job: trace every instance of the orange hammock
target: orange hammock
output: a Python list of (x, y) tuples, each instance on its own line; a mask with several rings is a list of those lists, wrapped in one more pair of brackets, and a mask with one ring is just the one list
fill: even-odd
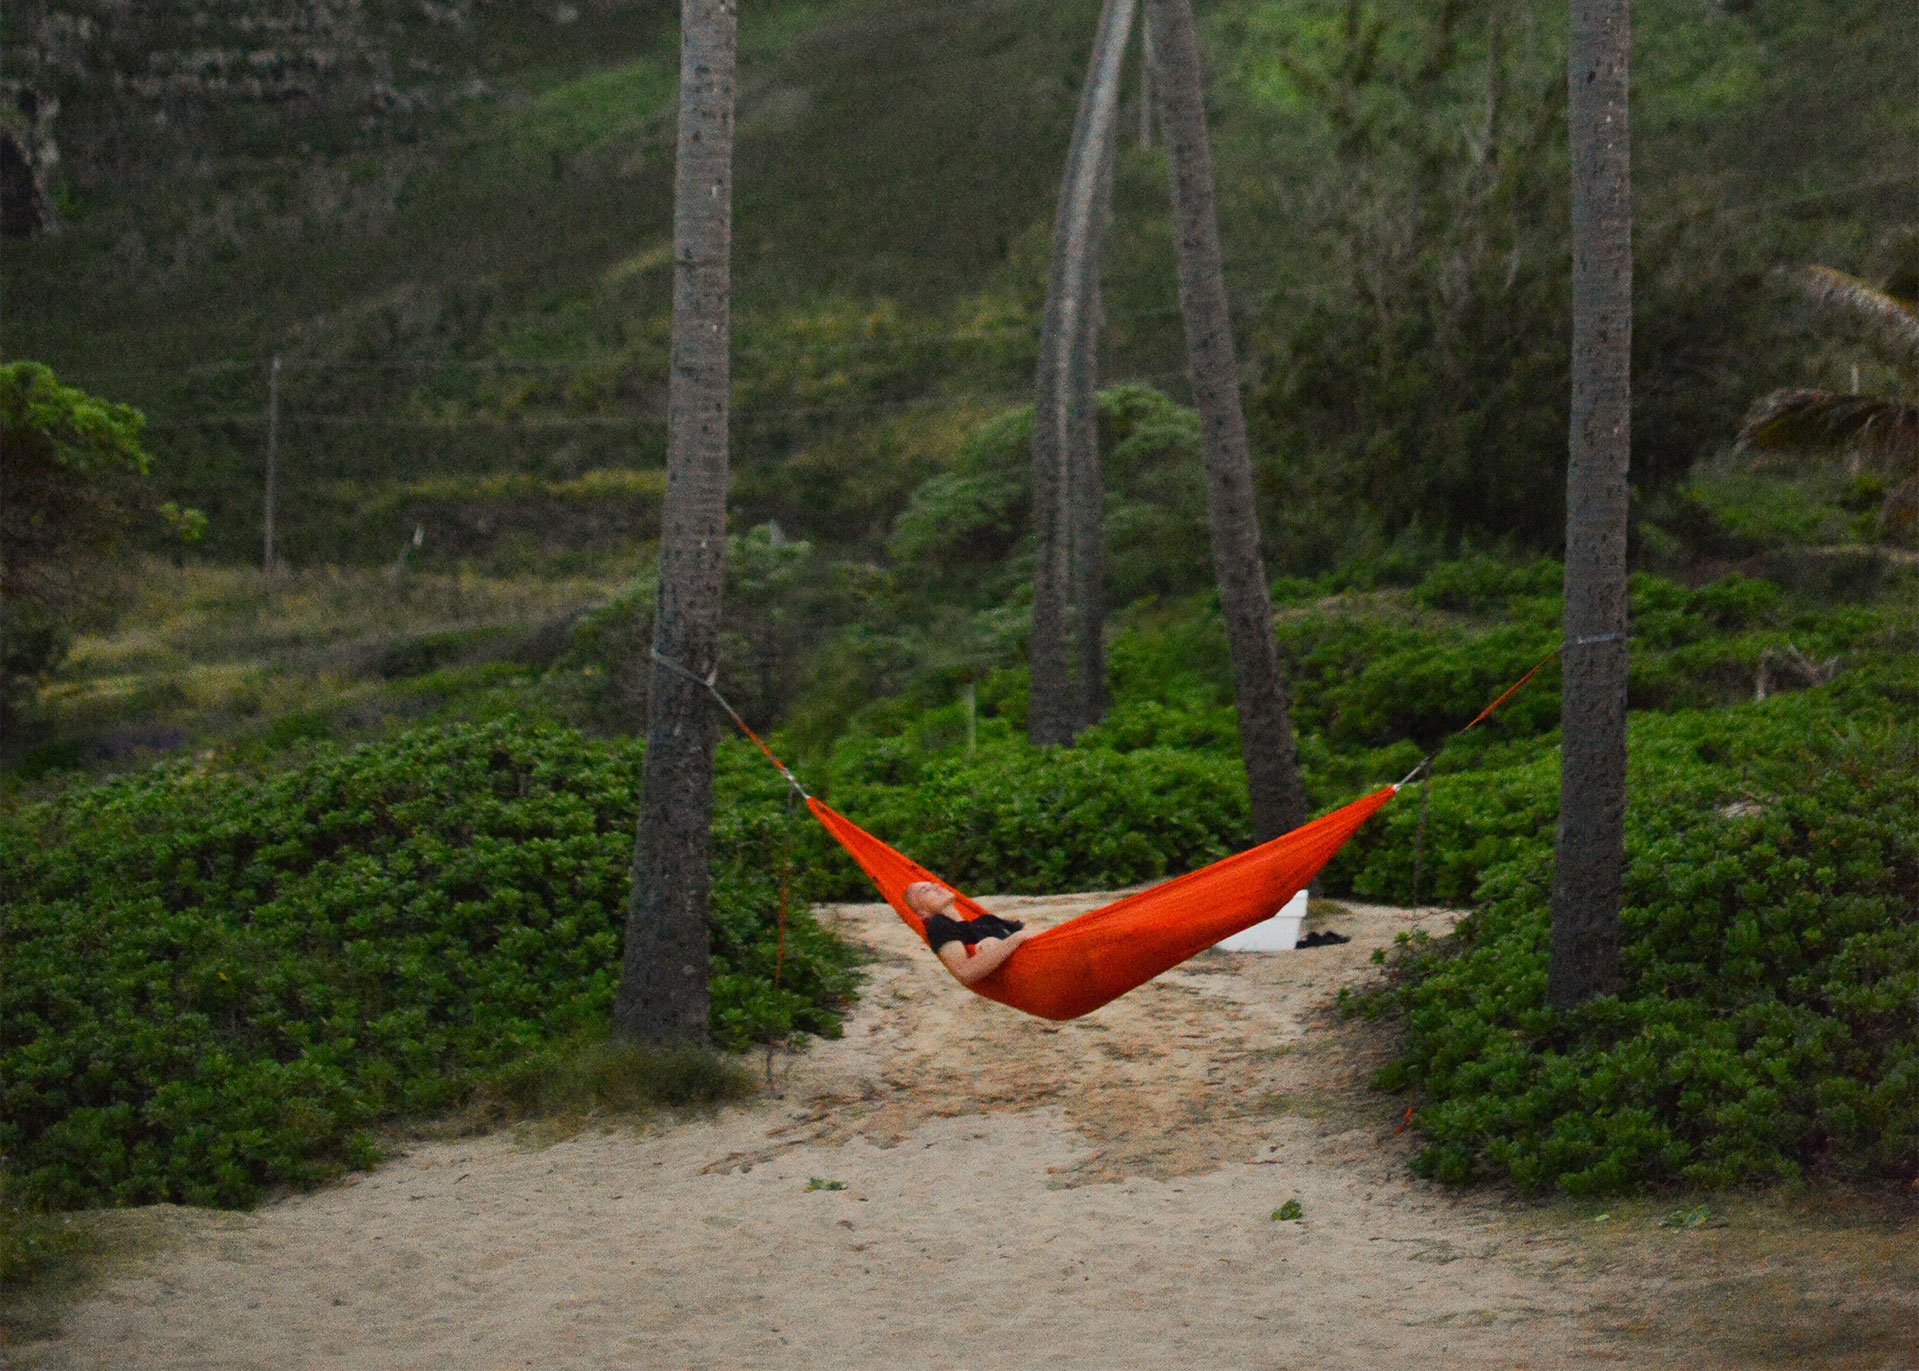
[[(1087, 1014), (1231, 935), (1266, 919), (1302, 890), (1367, 819), (1395, 795), (1399, 786), (1388, 786), (1273, 840), (1048, 928), (1022, 944), (1002, 966), (970, 988), (981, 995), (1046, 1019), (1065, 1020)], [(954, 887), (809, 795), (805, 801), (816, 818), (862, 867), (900, 917), (923, 939), (924, 923), (903, 898), (907, 886), (919, 880)], [(968, 920), (986, 912), (976, 901), (958, 893), (957, 906)]]
[[(1037, 1016), (1060, 1021), (1087, 1014), (1213, 945), (1268, 918), (1308, 884), (1365, 821), (1434, 760), (1435, 751), (1403, 779), (1265, 843), (1048, 928), (1022, 944), (995, 972), (970, 986), (976, 993)], [(805, 800), (811, 812), (866, 872), (895, 911), (923, 940), (924, 922), (905, 902), (904, 891), (915, 881), (933, 881), (957, 893), (957, 907), (969, 921), (987, 912), (975, 901), (806, 792), (797, 779), (716, 689), (713, 679), (701, 677), (655, 650), (653, 660), (706, 689)], [(1495, 712), (1566, 648), (1619, 641), (1621, 634), (1605, 632), (1557, 646), (1457, 733), (1469, 731)]]

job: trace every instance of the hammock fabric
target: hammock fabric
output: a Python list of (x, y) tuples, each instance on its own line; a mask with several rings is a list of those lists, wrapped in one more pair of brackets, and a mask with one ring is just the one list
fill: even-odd
[[(1064, 1021), (1089, 1013), (1213, 945), (1268, 918), (1309, 883), (1366, 820), (1398, 792), (1390, 785), (1272, 840), (1044, 930), (1021, 945), (999, 969), (970, 987), (981, 995), (1039, 1017)], [(904, 900), (905, 888), (920, 880), (955, 888), (810, 795), (805, 802), (816, 818), (862, 867), (900, 917), (923, 939), (924, 921)], [(957, 909), (968, 921), (986, 912), (976, 901), (958, 893)]]
[[(969, 987), (980, 995), (1042, 1018), (1065, 1021), (1089, 1013), (1228, 937), (1268, 918), (1308, 884), (1365, 821), (1435, 760), (1434, 751), (1399, 783), (1385, 787), (1270, 841), (1044, 930), (1022, 944), (996, 971)], [(923, 940), (924, 922), (905, 902), (905, 888), (918, 881), (933, 881), (957, 893), (957, 908), (969, 921), (987, 912), (971, 898), (807, 793), (790, 771), (717, 690), (712, 677), (702, 677), (654, 649), (653, 660), (706, 690), (803, 798), (814, 816), (863, 868), (895, 911)], [(1453, 736), (1465, 733), (1488, 718), (1566, 649), (1619, 641), (1621, 632), (1604, 632), (1559, 644)]]

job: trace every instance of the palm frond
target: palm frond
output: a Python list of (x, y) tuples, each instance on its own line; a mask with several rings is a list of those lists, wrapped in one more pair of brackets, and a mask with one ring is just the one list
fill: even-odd
[(1919, 404), (1881, 396), (1845, 394), (1813, 389), (1782, 389), (1763, 398), (1748, 417), (1737, 439), (1741, 449), (1767, 451), (1808, 451), (1859, 450), (1900, 466), (1919, 460)]
[(1815, 304), (1847, 314), (1874, 327), (1895, 346), (1919, 363), (1919, 305), (1903, 300), (1846, 273), (1820, 265), (1811, 265), (1795, 273), (1795, 280)]

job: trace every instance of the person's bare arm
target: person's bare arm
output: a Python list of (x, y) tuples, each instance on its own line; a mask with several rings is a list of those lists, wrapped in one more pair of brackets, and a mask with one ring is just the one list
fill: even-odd
[(1023, 928), (1003, 939), (989, 939), (979, 942), (975, 955), (968, 957), (964, 944), (957, 941), (945, 943), (937, 951), (938, 958), (961, 983), (970, 986), (990, 975), (1002, 965), (1021, 944), (1038, 931), (1031, 928)]

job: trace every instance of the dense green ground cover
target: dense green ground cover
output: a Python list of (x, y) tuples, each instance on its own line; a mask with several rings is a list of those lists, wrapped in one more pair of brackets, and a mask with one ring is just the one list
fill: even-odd
[[(1434, 784), (1428, 842), (1441, 861), (1437, 881), (1475, 904), (1452, 939), (1412, 949), (1367, 1007), (1402, 1017), (1408, 1051), (1382, 1083), (1418, 1090), (1419, 1124), (1430, 1140), (1419, 1167), (1450, 1182), (1497, 1174), (1530, 1189), (1593, 1193), (1670, 1180), (1714, 1185), (1816, 1174), (1904, 1182), (1919, 1174), (1919, 733), (1908, 720), (1918, 680), (1909, 675), (1882, 693), (1872, 683), (1720, 711), (1645, 717), (1633, 728), (1625, 918), (1628, 983), (1621, 993), (1562, 1016), (1544, 1006), (1555, 760)], [(1374, 858), (1354, 875), (1361, 888), (1404, 892), (1404, 862)], [(1402, 844), (1410, 826), (1405, 811), (1386, 830)]]
[[(1480, 904), (1452, 955), (1411, 957), (1377, 1008), (1404, 1012), (1410, 1053), (1389, 1084), (1418, 1086), (1438, 1172), (1594, 1187), (1673, 1177), (1726, 1181), (1830, 1163), (1854, 1174), (1896, 1174), (1911, 1114), (1900, 1065), (1901, 920), (1910, 923), (1911, 737), (1899, 722), (1919, 697), (1919, 647), (1908, 585), (1880, 567), (1857, 603), (1836, 603), (1823, 573), (1769, 580), (1735, 573), (1695, 586), (1645, 572), (1634, 577), (1634, 993), (1606, 1012), (1560, 1022), (1542, 1012), (1544, 871), (1556, 809), (1556, 668), (1474, 734), (1446, 737), (1552, 646), (1559, 622), (1558, 565), (1475, 556), (1427, 567), (1393, 558), (1276, 586), (1311, 797), (1323, 809), (1396, 777), (1443, 742), (1434, 782), (1385, 810), (1326, 871), (1328, 892)], [(574, 731), (578, 721), (606, 729), (646, 618), (643, 584), (578, 621), (538, 658), (452, 666), (430, 631), (372, 655), (443, 723), (298, 712), (204, 755), (101, 782), (52, 774), (4, 820), (0, 1142), (15, 1184), (62, 1203), (176, 1197), (233, 1201), (364, 1158), (374, 1123), (448, 1107), (603, 1022), (616, 972), (638, 744)], [(1114, 622), (1110, 716), (1072, 748), (1037, 753), (1024, 743), (1024, 669), (965, 667), (924, 648), (924, 628), (860, 629), (878, 667), (825, 742), (782, 733), (810, 784), (852, 817), (976, 892), (1115, 888), (1187, 870), (1244, 844), (1248, 823), (1224, 643), (1207, 594), (1139, 600)], [(784, 986), (771, 987), (772, 921), (782, 870), (795, 872), (794, 899), (865, 896), (864, 881), (813, 826), (785, 811), (780, 782), (755, 752), (723, 747), (715, 854), (715, 1032), (725, 1044), (830, 1027), (847, 985), (845, 951), (797, 917)], [(807, 549), (747, 537), (737, 550), (734, 660), (777, 659), (785, 593), (808, 595)], [(1645, 1075), (1646, 1032), (1728, 1033), (1703, 1094)], [(1751, 701), (1760, 654), (1788, 642), (1842, 665), (1832, 685), (1759, 703)], [(296, 597), (283, 630), (236, 618), (233, 632), (320, 634), (330, 619)], [(1779, 1056), (1778, 1014), (1811, 1027)], [(455, 587), (420, 587), (422, 612)], [(1781, 1068), (1803, 1085), (1774, 1101)], [(151, 629), (129, 641), (165, 658)]]
[[(257, 776), (178, 763), (86, 788), (6, 816), (0, 843), (0, 1145), (14, 1187), (60, 1205), (148, 1202), (246, 1203), (268, 1185), (306, 1183), (373, 1157), (372, 1125), (454, 1106), (495, 1073), (605, 1021), (616, 977), (639, 761), (638, 749), (519, 721), (420, 729), (351, 751), (326, 746)], [(715, 833), (713, 1029), (726, 1047), (796, 1031), (835, 1031), (837, 1006), (851, 990), (850, 955), (806, 914), (807, 880), (798, 881), (781, 985), (773, 986), (779, 865), (767, 857), (786, 818), (778, 791), (758, 770), (732, 771)]]

